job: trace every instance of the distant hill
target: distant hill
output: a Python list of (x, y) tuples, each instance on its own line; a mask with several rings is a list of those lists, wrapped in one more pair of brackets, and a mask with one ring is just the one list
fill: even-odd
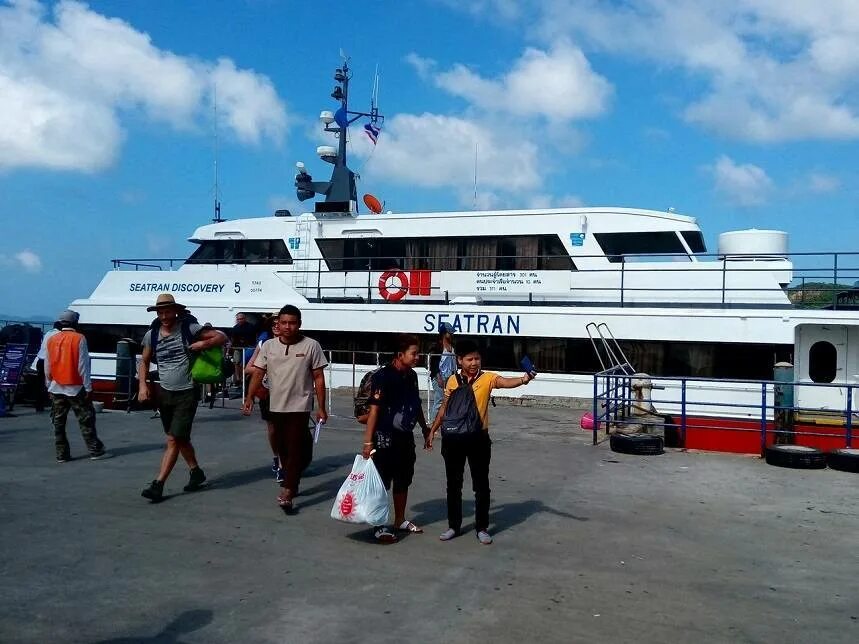
[(12, 314), (0, 313), (0, 326), (4, 326), (6, 323), (15, 322), (28, 322), (40, 324), (51, 323), (54, 321), (52, 317), (47, 315), (21, 316)]
[(857, 288), (853, 285), (820, 282), (807, 282), (801, 286), (788, 288), (788, 296), (792, 303), (797, 306), (811, 308), (821, 308), (833, 303), (836, 295), (835, 294)]

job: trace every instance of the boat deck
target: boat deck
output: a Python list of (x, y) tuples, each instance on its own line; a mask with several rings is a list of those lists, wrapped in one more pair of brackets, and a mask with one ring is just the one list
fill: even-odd
[[(470, 532), (446, 544), (436, 538), (445, 527), (444, 472), (440, 453), (419, 453), (408, 515), (427, 530), (388, 547), (374, 544), (367, 529), (330, 520), (331, 504), (362, 440), (345, 396), (335, 393), (331, 423), (324, 429), (293, 517), (277, 509), (264, 428), (259, 418), (242, 418), (236, 408), (200, 408), (194, 436), (200, 460), (213, 485), (197, 494), (181, 493), (187, 474), (181, 465), (167, 484), (167, 501), (152, 506), (138, 495), (157, 470), (163, 439), (160, 423), (145, 412), (106, 412), (97, 416), (100, 435), (115, 458), (95, 463), (84, 458), (56, 466), (48, 415), (17, 406), (16, 417), (0, 419), (0, 523), (4, 528), (0, 551), (5, 583), (0, 640), (6, 642), (509, 642), (513, 641), (664, 642), (859, 641), (859, 598), (855, 581), (859, 511), (855, 475), (833, 471), (801, 471), (769, 467), (759, 459), (733, 455), (671, 451), (651, 458), (615, 454), (578, 427), (580, 411), (502, 406), (490, 410), (494, 443), (491, 473), (493, 546), (480, 546)], [(68, 424), (73, 456), (83, 456), (84, 449), (73, 418)], [(466, 527), (474, 509), (466, 482)]]

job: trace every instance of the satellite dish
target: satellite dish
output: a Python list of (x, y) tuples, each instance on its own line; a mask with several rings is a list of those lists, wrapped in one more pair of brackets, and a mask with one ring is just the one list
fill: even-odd
[(373, 195), (368, 193), (363, 196), (363, 201), (367, 208), (375, 214), (380, 214), (383, 209), (383, 204)]

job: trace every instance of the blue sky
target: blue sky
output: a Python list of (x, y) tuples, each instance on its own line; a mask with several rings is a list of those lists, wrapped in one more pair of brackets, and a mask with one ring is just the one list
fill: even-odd
[(316, 119), (321, 109), (334, 109), (332, 76), (341, 47), (353, 59), (352, 108), (366, 107), (375, 65), (382, 71), (380, 109), (388, 118), (375, 149), (357, 132), (351, 142), (353, 167), (363, 176), (358, 191), (375, 193), (396, 211), (472, 209), (475, 144), (477, 148), (479, 207), (507, 208), (579, 205), (669, 208), (698, 218), (712, 251), (719, 231), (750, 227), (787, 229), (793, 251), (858, 250), (859, 4), (845, 0), (624, 0), (479, 0), (468, 3), (440, 0), (363, 3), (332, 2), (325, 14), (315, 4), (270, 0), (54, 3), (0, 1), (0, 219), (2, 226), (0, 313), (52, 315), (74, 298), (88, 296), (115, 257), (186, 257), (192, 247), (184, 239), (210, 218), (213, 192), (213, 87), (218, 95), (222, 215), (229, 218), (264, 216), (279, 207), (298, 209), (292, 186), (295, 160), (304, 160), (317, 178), (327, 178), (328, 167), (315, 159), (315, 146), (325, 143)]

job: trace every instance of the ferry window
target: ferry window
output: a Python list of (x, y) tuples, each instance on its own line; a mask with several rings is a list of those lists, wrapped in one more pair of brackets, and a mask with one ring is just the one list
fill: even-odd
[(343, 271), (347, 269), (344, 267), (345, 247), (345, 242), (348, 240), (342, 239), (317, 239), (316, 242), (326, 262), (328, 269), (332, 271)]
[(293, 262), (283, 239), (267, 240), (249, 239), (251, 240), (209, 240), (201, 242), (199, 247), (186, 262), (190, 264), (256, 263), (277, 263), (288, 264)]
[(818, 341), (811, 346), (809, 350), (809, 376), (812, 381), (818, 383), (830, 383), (834, 381), (836, 375), (837, 365), (837, 349), (833, 344), (827, 341)]
[(706, 253), (706, 247), (701, 231), (682, 231), (681, 234), (692, 252), (693, 253)]
[[(677, 254), (689, 258), (675, 231), (661, 231), (659, 232), (629, 232), (607, 233), (595, 233), (594, 237), (608, 258), (610, 262), (617, 263), (627, 260), (631, 259), (635, 256), (652, 255), (646, 259), (652, 261), (661, 259), (651, 256), (656, 254), (669, 253)], [(669, 261), (676, 258), (667, 257), (662, 259)]]
[(250, 263), (254, 263), (267, 262), (270, 258), (270, 244), (269, 240), (244, 240), (243, 247), (242, 259)]
[(333, 271), (402, 269), (407, 270), (468, 270), (577, 270), (558, 235), (523, 235), (504, 237), (492, 236), (413, 238), (401, 238), (321, 239), (316, 241), (329, 269)]

